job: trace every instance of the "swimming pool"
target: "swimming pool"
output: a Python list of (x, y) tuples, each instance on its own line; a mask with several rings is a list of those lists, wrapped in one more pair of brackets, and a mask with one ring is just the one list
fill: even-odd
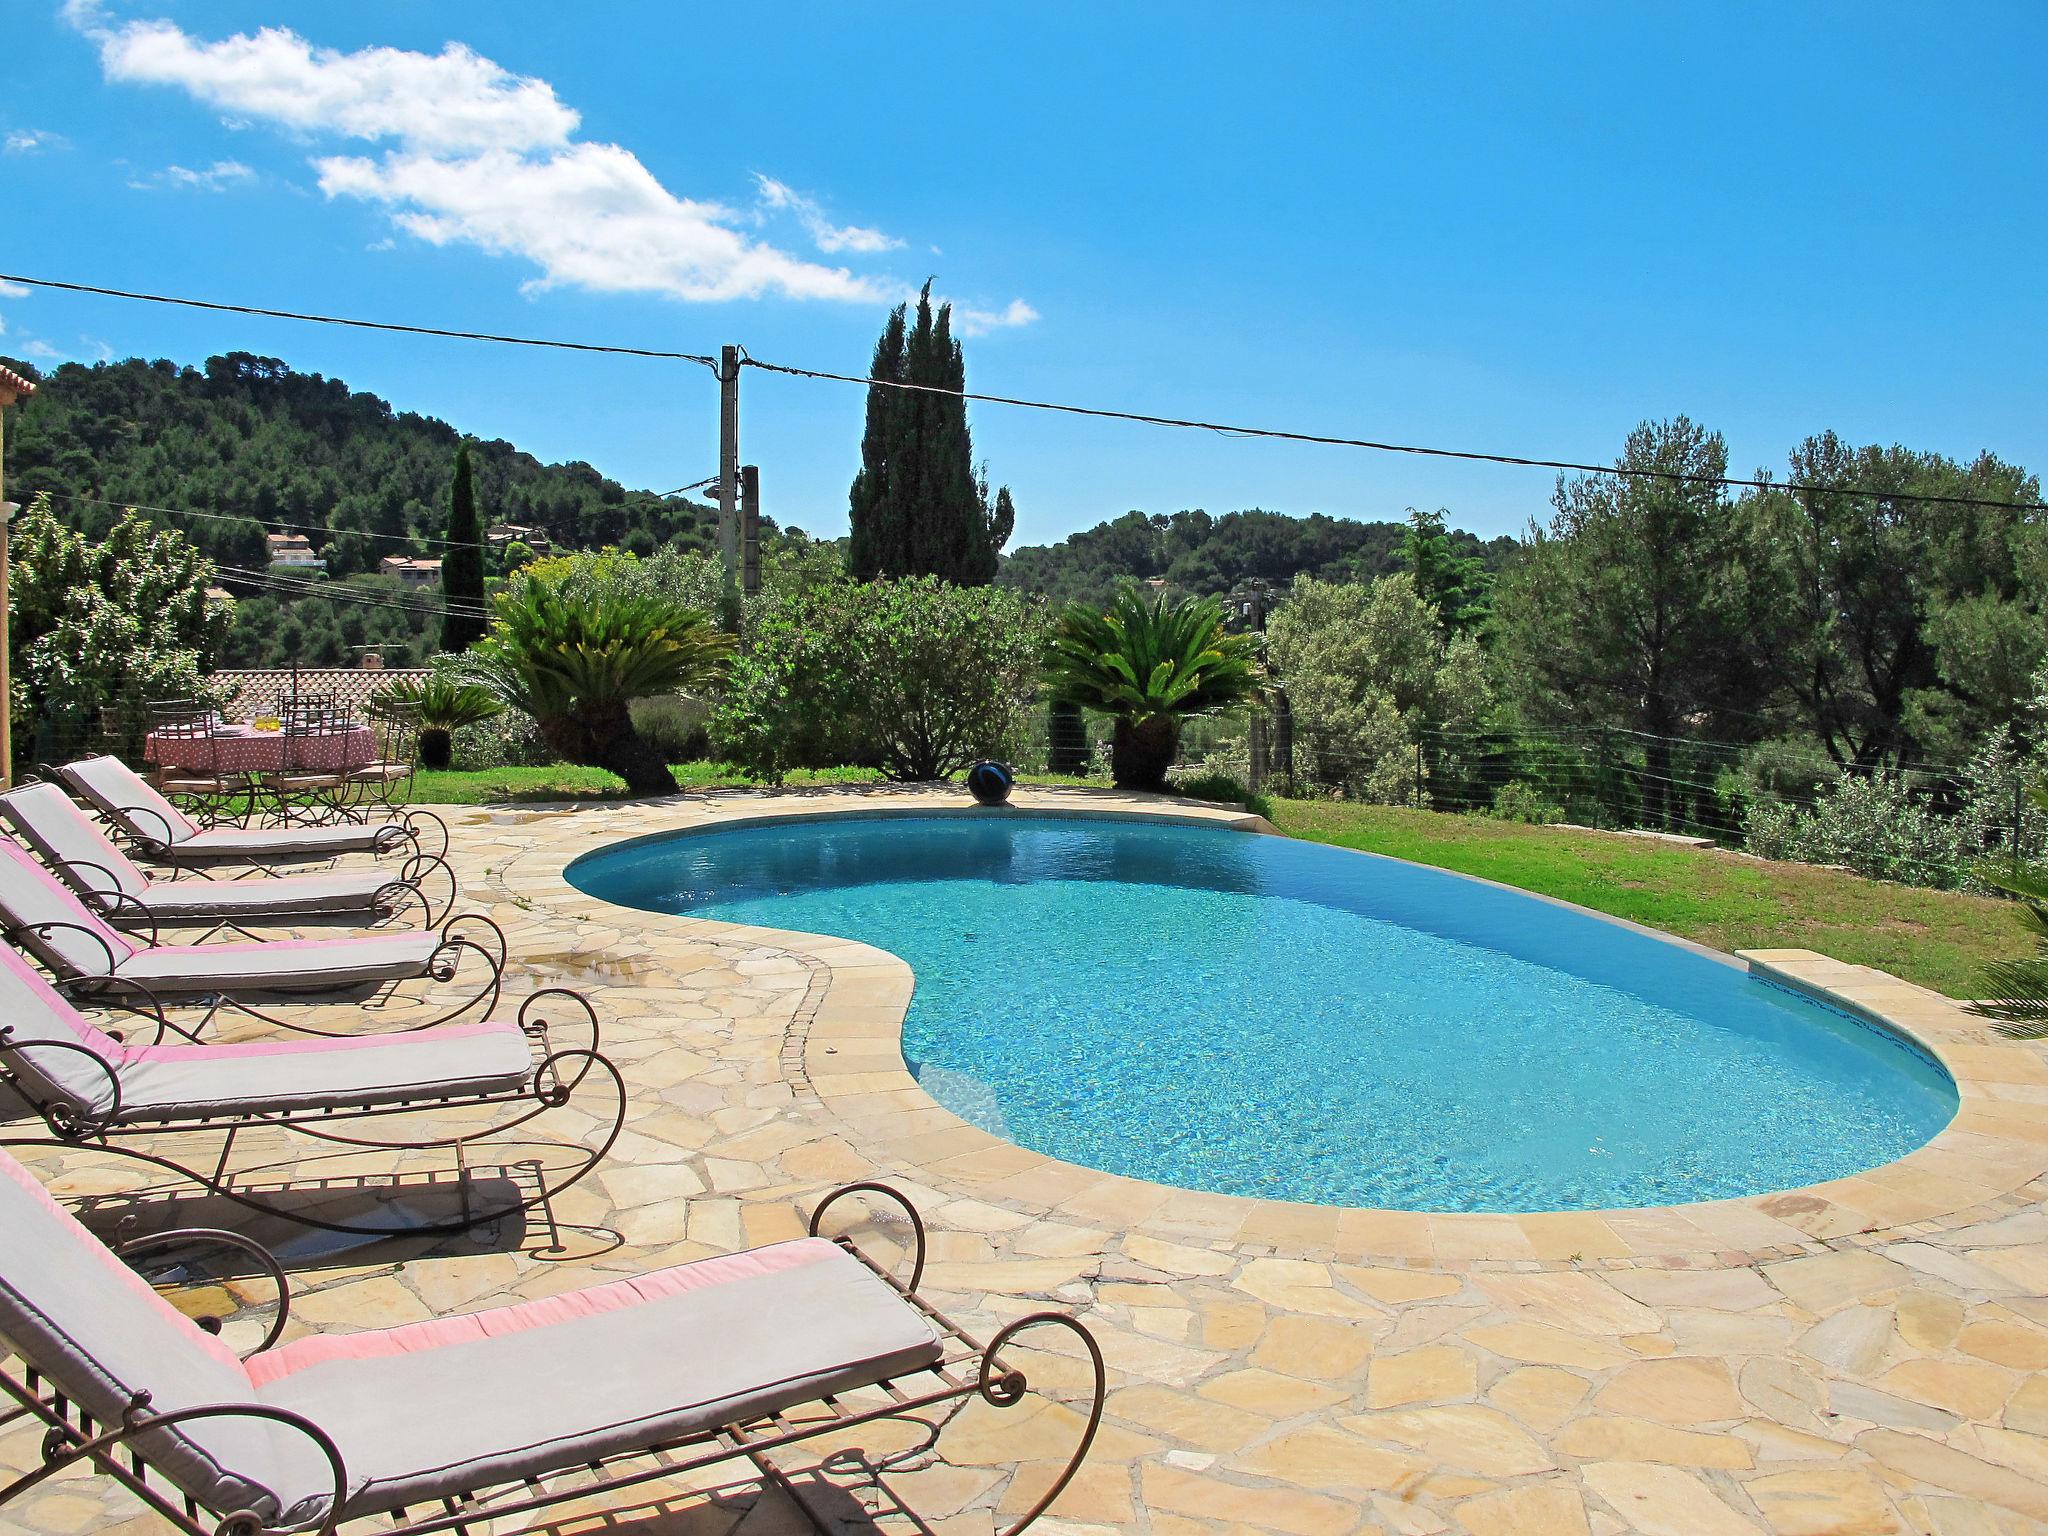
[(921, 1086), (959, 1115), (1015, 1142), (1070, 1162), (1189, 1188), (1297, 1201), (1429, 1211), (1537, 1211), (1682, 1203), (1784, 1189), (1866, 1169), (1922, 1146), (1955, 1115), (1955, 1084), (1925, 1052), (1890, 1032), (1754, 978), (1725, 960), (1579, 910), (1426, 867), (1306, 842), (1206, 826), (1011, 812), (822, 818), (669, 835), (601, 850), (571, 863), (566, 878), (585, 893), (633, 907), (863, 940), (905, 959), (917, 978), (902, 1049)]

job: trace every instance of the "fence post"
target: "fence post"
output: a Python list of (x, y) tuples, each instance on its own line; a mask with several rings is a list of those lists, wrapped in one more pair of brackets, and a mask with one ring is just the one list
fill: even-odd
[(1419, 809), (1423, 808), (1424, 750), (1422, 739), (1418, 737), (1415, 747), (1413, 802), (1414, 808)]
[(1618, 825), (1620, 821), (1619, 810), (1613, 802), (1614, 780), (1610, 752), (1610, 730), (1604, 725), (1599, 728), (1598, 758), (1599, 766), (1599, 803), (1609, 825)]
[(1249, 739), (1248, 788), (1255, 794), (1263, 789), (1267, 774), (1267, 729), (1265, 716), (1255, 708), (1249, 719)]

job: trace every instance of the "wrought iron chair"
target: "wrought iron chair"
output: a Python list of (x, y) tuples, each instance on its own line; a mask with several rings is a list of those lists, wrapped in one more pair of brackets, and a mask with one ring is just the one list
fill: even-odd
[(355, 770), (349, 778), (355, 804), (360, 810), (374, 805), (389, 810), (400, 810), (411, 800), (418, 761), (420, 718), (417, 703), (374, 697), (366, 707), (366, 715), (378, 742), (375, 758)]
[(154, 701), (149, 704), (149, 745), (158, 762), (155, 781), (165, 797), (186, 808), (208, 826), (236, 819), (234, 811), (250, 790), (249, 775), (225, 765), (217, 714), (195, 701)]
[[(1060, 1330), (1079, 1353), (1090, 1396), (1071, 1453), (1003, 1534), (1024, 1531), (1063, 1493), (1092, 1446), (1107, 1395), (1104, 1356), (1087, 1328), (1063, 1312), (1034, 1312), (1004, 1325), (985, 1346), (916, 1293), (923, 1266), (923, 1226), (907, 1200), (883, 1184), (837, 1190), (813, 1210), (810, 1236), (482, 1313), (336, 1336), (311, 1334), (279, 1347), (280, 1322), (243, 1358), (132, 1275), (9, 1160), (0, 1160), (0, 1220), (27, 1239), (0, 1258), (0, 1326), (23, 1364), (0, 1379), (22, 1416), (45, 1429), (43, 1462), (0, 1490), (0, 1504), (72, 1465), (87, 1465), (116, 1480), (186, 1536), (251, 1536), (364, 1528), (405, 1536), (473, 1529), (573, 1501), (586, 1508), (612, 1494), (738, 1462), (790, 1494), (820, 1533), (840, 1528), (813, 1508), (777, 1456), (884, 1421), (922, 1425), (935, 1445), (952, 1412), (977, 1400), (1004, 1410), (1025, 1402), (1032, 1385), (1005, 1349), (1027, 1331)], [(826, 1209), (853, 1191), (898, 1201), (917, 1232), (912, 1278), (903, 1282), (848, 1238), (817, 1236)], [(198, 1230), (155, 1238), (158, 1249), (219, 1241)], [(283, 1269), (258, 1259), (279, 1292), (279, 1317), (290, 1307)], [(247, 1240), (229, 1240), (245, 1265)]]
[(364, 730), (344, 715), (323, 705), (310, 705), (283, 717), (283, 762), (278, 771), (258, 776), (279, 825), (321, 825), (353, 817), (348, 806), (354, 773), (371, 759), (375, 743), (364, 743)]

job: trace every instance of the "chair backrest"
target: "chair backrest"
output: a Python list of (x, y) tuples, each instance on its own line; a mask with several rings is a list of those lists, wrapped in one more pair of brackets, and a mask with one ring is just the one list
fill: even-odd
[(194, 712), (162, 716), (154, 720), (148, 733), (152, 757), (165, 765), (165, 772), (221, 777), (222, 751), (215, 718), (210, 712)]
[[(77, 896), (10, 837), (0, 836), (0, 920), (15, 930), (14, 941), (59, 975), (104, 975), (137, 952), (139, 947), (85, 906)], [(37, 932), (39, 925), (56, 925), (48, 932)]]
[(5, 1050), (0, 1050), (0, 1069), (13, 1074), (15, 1091), (26, 1098), (31, 1111), (63, 1110), (89, 1121), (101, 1118), (115, 1105), (115, 1087), (124, 1058), (124, 1046), (91, 1023), (16, 951), (0, 944), (0, 1031), (4, 1031)]
[[(54, 1388), (104, 1426), (120, 1426), (139, 1393), (147, 1392), (146, 1414), (257, 1400), (247, 1370), (224, 1342), (194, 1325), (57, 1204), (18, 1161), (0, 1154), (0, 1336)], [(269, 1527), (318, 1513), (333, 1498), (333, 1474), (314, 1442), (290, 1426), (255, 1418), (211, 1417), (144, 1434), (134, 1442), (151, 1468), (216, 1515), (249, 1508)]]
[(45, 782), (24, 785), (0, 794), (0, 819), (78, 892), (106, 894), (109, 888), (132, 896), (141, 894), (149, 884), (147, 877), (58, 786)]
[[(145, 841), (161, 843), (168, 837), (173, 843), (184, 842), (200, 830), (194, 822), (117, 757), (101, 756), (66, 764), (57, 771), (70, 787), (126, 833)], [(146, 813), (139, 816), (131, 814), (135, 809)]]

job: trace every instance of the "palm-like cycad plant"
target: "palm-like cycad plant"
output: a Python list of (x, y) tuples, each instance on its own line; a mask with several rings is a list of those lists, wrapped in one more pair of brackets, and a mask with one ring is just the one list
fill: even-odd
[(1119, 788), (1160, 789), (1177, 753), (1184, 719), (1226, 708), (1251, 698), (1259, 686), (1256, 639), (1225, 632), (1221, 606), (1213, 599), (1186, 598), (1170, 602), (1163, 592), (1148, 600), (1128, 585), (1118, 592), (1107, 611), (1071, 603), (1058, 618), (1047, 646), (1043, 675), (1055, 699), (1112, 716), (1112, 776)]
[(635, 795), (672, 792), (675, 784), (660, 751), (637, 731), (629, 709), (633, 699), (700, 689), (721, 677), (733, 642), (701, 612), (656, 594), (630, 595), (569, 593), (550, 583), (520, 582), (497, 595), (492, 630), (469, 654), (464, 671), (509, 702), (534, 716), (549, 747), (567, 760), (617, 771)]
[(452, 732), (457, 728), (490, 720), (501, 714), (506, 706), (494, 691), (478, 683), (439, 670), (419, 679), (406, 679), (392, 685), (379, 696), (379, 702), (411, 707), (415, 714), (419, 730), (419, 765), (431, 769), (447, 769), (452, 759)]
[[(2020, 921), (2035, 941), (2036, 952), (2032, 957), (1996, 963), (1987, 969), (1987, 984), (1994, 998), (1973, 1004), (1972, 1011), (1998, 1021), (1998, 1032), (2011, 1038), (2030, 1039), (2048, 1038), (2048, 876), (2016, 866), (2008, 870), (1984, 870), (1981, 879), (2018, 900)], [(2036, 805), (2048, 811), (2048, 791), (2036, 786), (2028, 792)]]

